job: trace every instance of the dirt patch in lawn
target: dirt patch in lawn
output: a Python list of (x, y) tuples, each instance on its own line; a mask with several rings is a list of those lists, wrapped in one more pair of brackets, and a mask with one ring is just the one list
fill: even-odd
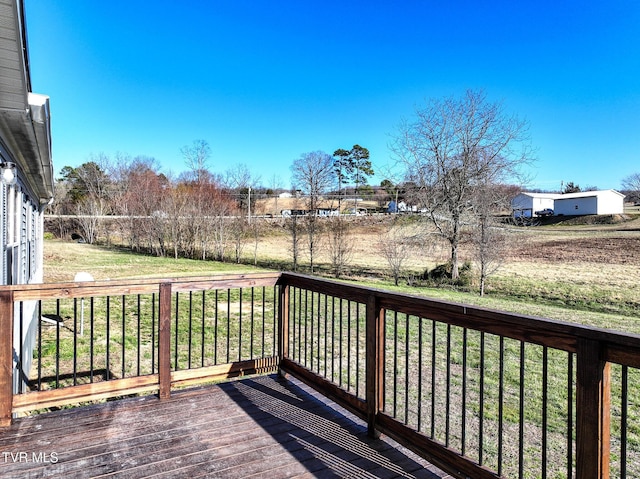
[(599, 263), (629, 265), (640, 265), (640, 237), (630, 236), (628, 237), (595, 237), (559, 239), (544, 241), (533, 245), (524, 243), (514, 246), (512, 250), (512, 256), (516, 256), (530, 260), (567, 263), (576, 262)]

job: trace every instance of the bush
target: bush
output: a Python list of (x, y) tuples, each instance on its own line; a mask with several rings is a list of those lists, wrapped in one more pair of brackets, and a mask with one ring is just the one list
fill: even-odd
[(426, 269), (423, 275), (423, 280), (427, 282), (427, 284), (434, 286), (444, 286), (469, 287), (471, 286), (473, 277), (471, 264), (468, 260), (459, 266), (459, 277), (456, 281), (451, 279), (452, 263), (449, 261), (446, 263), (435, 266), (432, 270)]
[(45, 232), (43, 236), (44, 239), (47, 240), (51, 240), (55, 239), (55, 237), (53, 233), (49, 232)]

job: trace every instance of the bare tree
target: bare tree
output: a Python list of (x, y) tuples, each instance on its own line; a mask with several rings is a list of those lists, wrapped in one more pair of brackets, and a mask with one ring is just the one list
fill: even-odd
[(279, 215), (278, 205), (279, 191), (281, 189), (282, 183), (280, 176), (274, 173), (270, 179), (269, 185), (273, 195), (274, 199), (274, 208), (272, 212), (273, 216)]
[(412, 254), (413, 245), (412, 234), (405, 229), (400, 227), (394, 226), (385, 233), (380, 236), (378, 240), (378, 250), (382, 256), (388, 263), (395, 285), (398, 285), (405, 264)]
[(191, 146), (183, 146), (180, 150), (187, 166), (196, 182), (200, 183), (206, 180), (209, 175), (208, 170), (208, 162), (211, 155), (211, 150), (208, 143), (204, 140), (194, 140)]
[(425, 107), (416, 110), (416, 118), (411, 122), (403, 122), (393, 145), (394, 152), (404, 164), (407, 180), (415, 185), (422, 208), (426, 208), (438, 233), (449, 242), (452, 268), (451, 277), (455, 280), (459, 278), (458, 261), (458, 249), (462, 236), (462, 225), (473, 220), (472, 200), (474, 185), (503, 183), (518, 176), (520, 167), (531, 160), (527, 123), (514, 116), (508, 116), (500, 104), (488, 102), (484, 93), (480, 91), (468, 91), (461, 99), (449, 98), (430, 101)]
[(84, 240), (90, 244), (94, 244), (97, 239), (102, 215), (100, 202), (92, 196), (87, 196), (79, 201), (76, 206), (77, 222), (82, 231)]
[(237, 216), (228, 222), (229, 233), (233, 242), (234, 254), (234, 261), (238, 264), (240, 263), (240, 259), (247, 242), (250, 232), (250, 224), (247, 219), (242, 216)]
[(298, 215), (293, 215), (285, 220), (285, 226), (289, 232), (291, 236), (291, 244), (290, 249), (292, 257), (292, 268), (295, 273), (298, 270), (300, 242), (301, 231), (301, 227)]
[(317, 213), (321, 197), (335, 182), (335, 172), (333, 168), (333, 160), (331, 156), (326, 153), (319, 151), (302, 154), (299, 159), (295, 160), (291, 168), (292, 172), (292, 182), (298, 186), (306, 196), (309, 213), (305, 218), (310, 268), (312, 274), (314, 270), (314, 261), (319, 239), (318, 234), (320, 228)]
[(250, 231), (252, 235), (254, 241), (253, 246), (253, 262), (257, 267), (258, 261), (257, 259), (258, 255), (258, 249), (260, 237), (265, 229), (265, 224), (257, 219), (252, 221), (250, 225)]
[(640, 201), (640, 172), (629, 175), (623, 179), (621, 183), (622, 189), (628, 192), (629, 196), (629, 200), (636, 202)]
[(166, 178), (158, 173), (159, 165), (154, 158), (139, 156), (132, 158), (128, 156), (119, 154), (116, 158), (112, 176), (118, 185), (113, 200), (114, 211), (121, 218), (119, 222), (122, 233), (128, 239), (129, 245), (132, 249), (137, 251), (144, 247), (157, 250), (153, 247), (156, 237), (152, 233), (152, 215), (158, 211), (163, 191), (167, 184)]
[(251, 211), (255, 209), (255, 191), (260, 180), (259, 176), (253, 176), (250, 169), (246, 164), (241, 163), (235, 165), (226, 171), (225, 179), (225, 183), (227, 187), (235, 192), (238, 202), (240, 210), (245, 211), (249, 222), (251, 221)]
[(354, 247), (354, 240), (350, 233), (350, 225), (348, 220), (339, 215), (339, 216), (332, 217), (327, 220), (327, 238), (326, 243), (333, 275), (339, 279), (346, 271), (353, 257)]
[(508, 244), (508, 236), (504, 226), (500, 223), (498, 214), (510, 206), (510, 200), (517, 192), (516, 187), (501, 185), (489, 185), (479, 184), (474, 189), (473, 209), (475, 221), (471, 229), (471, 243), (479, 271), (479, 293), (483, 297), (488, 278), (496, 272), (503, 265)]
[(111, 163), (107, 156), (101, 155), (91, 155), (89, 161), (76, 168), (65, 167), (62, 172), (69, 187), (68, 193), (72, 198), (77, 219), (83, 231), (85, 240), (90, 243), (95, 242), (101, 232), (104, 216), (111, 212), (112, 205), (113, 183), (109, 174)]

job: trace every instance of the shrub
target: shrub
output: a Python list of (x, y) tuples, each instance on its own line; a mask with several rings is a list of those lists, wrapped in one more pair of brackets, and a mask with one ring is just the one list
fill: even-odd
[(423, 280), (427, 282), (427, 284), (435, 286), (453, 286), (465, 288), (471, 286), (473, 277), (471, 263), (466, 260), (463, 264), (459, 265), (459, 277), (456, 281), (451, 279), (452, 265), (450, 261), (446, 263), (435, 266), (432, 270), (426, 269), (423, 275)]

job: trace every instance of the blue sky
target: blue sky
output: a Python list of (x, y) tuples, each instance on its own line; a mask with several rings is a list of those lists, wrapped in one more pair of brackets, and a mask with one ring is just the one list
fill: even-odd
[(491, 102), (502, 102), (507, 112), (528, 120), (537, 162), (530, 169), (530, 187), (557, 190), (562, 181), (617, 190), (623, 178), (640, 170), (640, 3), (636, 0), (537, 2), (489, 1), (333, 1), (159, 0), (153, 1), (25, 0), (33, 91), (51, 96), (53, 151), (56, 174), (66, 165), (78, 166), (100, 152), (113, 157), (117, 152), (155, 157), (166, 172), (179, 173), (187, 168), (179, 149), (202, 138), (211, 146), (210, 170), (222, 174), (236, 164), (246, 164), (263, 185), (289, 187), (290, 164), (304, 152), (322, 150), (328, 153), (357, 144), (367, 147), (378, 173), (394, 164), (388, 145), (402, 119), (412, 119), (415, 109), (429, 99), (461, 95), (468, 89), (483, 89)]

